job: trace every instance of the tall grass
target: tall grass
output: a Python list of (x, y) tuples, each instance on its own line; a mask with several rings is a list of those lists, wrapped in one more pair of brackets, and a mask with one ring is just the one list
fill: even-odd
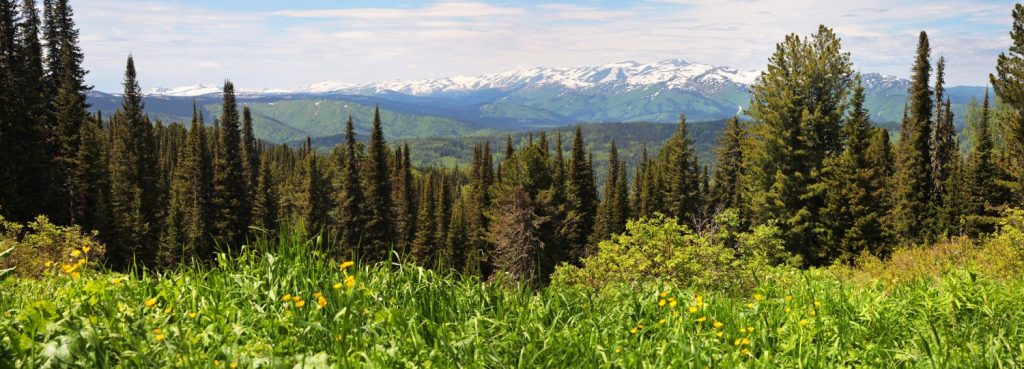
[[(272, 241), (261, 241), (233, 256), (221, 254), (212, 268), (183, 267), (158, 274), (127, 275), (103, 272), (84, 272), (77, 280), (56, 271), (41, 279), (7, 279), (0, 288), (0, 367), (199, 367), (383, 367), (551, 368), (558, 367), (687, 368), (722, 367), (1019, 367), (1024, 360), (1024, 280), (980, 277), (965, 270), (952, 271), (937, 279), (923, 279), (902, 284), (853, 283), (826, 270), (813, 270), (767, 281), (751, 296), (734, 296), (657, 283), (639, 286), (616, 286), (599, 292), (555, 286), (535, 291), (434, 272), (397, 261), (339, 268), (340, 261), (312, 251), (315, 240), (286, 235)], [(320, 308), (316, 291), (324, 298)]]

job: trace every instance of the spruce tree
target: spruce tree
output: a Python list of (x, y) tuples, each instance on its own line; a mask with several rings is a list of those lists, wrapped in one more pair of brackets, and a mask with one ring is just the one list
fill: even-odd
[(350, 115), (345, 125), (345, 140), (344, 161), (342, 169), (342, 181), (339, 192), (340, 198), (337, 204), (339, 209), (337, 224), (339, 232), (339, 240), (342, 246), (348, 248), (358, 256), (364, 255), (363, 248), (363, 232), (365, 225), (365, 220), (362, 205), (365, 200), (360, 181), (360, 164), (352, 118)]
[(664, 199), (666, 215), (677, 218), (683, 224), (696, 224), (701, 197), (700, 188), (700, 174), (696, 155), (693, 146), (693, 140), (689, 137), (685, 115), (681, 115), (678, 128), (665, 144), (659, 153), (657, 165), (664, 175), (661, 177), (663, 193), (657, 195)]
[(600, 202), (595, 222), (595, 227), (590, 243), (595, 244), (605, 239), (614, 234), (621, 233), (624, 229), (628, 211), (622, 207), (623, 203), (620, 198), (620, 188), (624, 183), (620, 185), (619, 180), (625, 177), (620, 175), (620, 172), (626, 170), (619, 159), (617, 146), (613, 138), (610, 145), (608, 164), (608, 170), (606, 176), (604, 189), (603, 193), (604, 201)]
[(261, 228), (266, 231), (271, 235), (275, 234), (279, 229), (279, 197), (278, 186), (273, 166), (274, 164), (269, 150), (263, 152), (260, 159), (259, 171), (254, 206), (253, 219), (254, 225)]
[(820, 185), (825, 187), (825, 206), (821, 211), (825, 236), (818, 257), (828, 260), (843, 258), (848, 261), (863, 252), (871, 252), (877, 254), (879, 250), (875, 248), (882, 241), (882, 227), (880, 219), (883, 214), (877, 186), (881, 184), (875, 180), (877, 168), (873, 167), (868, 157), (872, 128), (869, 122), (869, 112), (864, 108), (865, 96), (859, 75), (854, 84), (850, 107), (843, 130), (845, 140), (843, 152), (838, 157), (827, 159), (823, 171), (823, 179)]
[(931, 150), (930, 143), (933, 105), (929, 82), (931, 68), (929, 60), (930, 48), (927, 34), (921, 31), (909, 91), (908, 114), (901, 127), (901, 139), (896, 150), (896, 161), (892, 187), (893, 207), (885, 222), (890, 228), (890, 233), (900, 242), (914, 242), (923, 240), (932, 229), (934, 210), (932, 204), (934, 186), (931, 163)]
[(436, 252), (434, 264), (439, 267), (446, 267), (451, 265), (451, 254), (450, 250), (445, 249), (447, 242), (451, 217), (452, 192), (449, 180), (442, 169), (437, 180), (436, 189), (436, 198), (434, 202), (434, 225), (436, 228), (433, 235), (435, 238), (434, 243)]
[(246, 201), (247, 195), (246, 184), (247, 180), (243, 164), (244, 159), (241, 154), (241, 138), (239, 113), (237, 108), (233, 84), (229, 81), (225, 81), (223, 89), (223, 97), (222, 110), (219, 122), (220, 126), (218, 136), (217, 152), (215, 160), (214, 196), (213, 200), (216, 210), (216, 219), (214, 224), (215, 234), (219, 242), (237, 250), (244, 243), (249, 217), (246, 213)]
[(452, 207), (450, 222), (448, 228), (448, 234), (444, 248), (450, 253), (448, 264), (451, 270), (457, 271), (461, 271), (465, 270), (466, 264), (467, 252), (470, 241), (469, 239), (468, 226), (466, 219), (466, 194), (462, 193), (457, 199)]
[(748, 150), (744, 151), (745, 157), (742, 178), (745, 208), (743, 212), (755, 225), (775, 222), (782, 228), (789, 251), (811, 263), (825, 262), (815, 257), (821, 241), (820, 210), (823, 204), (822, 186), (817, 186), (825, 159), (840, 152), (842, 148), (841, 121), (846, 108), (846, 101), (852, 72), (849, 54), (842, 51), (840, 40), (831, 29), (822, 26), (809, 39), (790, 34), (779, 44), (759, 82), (752, 87), (749, 114), (752, 118)]
[(71, 189), (73, 196), (72, 219), (84, 229), (98, 231), (101, 239), (105, 241), (109, 239), (112, 225), (110, 209), (110, 192), (109, 173), (107, 165), (109, 155), (106, 138), (102, 126), (102, 116), (98, 115), (95, 120), (82, 125), (80, 134), (80, 143), (76, 158), (76, 164), (73, 176), (75, 180)]
[(415, 238), (411, 246), (411, 253), (419, 265), (426, 267), (433, 267), (436, 261), (437, 247), (436, 243), (437, 239), (436, 208), (438, 196), (435, 187), (437, 181), (433, 173), (430, 173), (423, 181), (418, 208), (417, 221), (417, 229)]
[(415, 235), (416, 212), (415, 193), (408, 143), (402, 147), (398, 147), (395, 151), (395, 164), (392, 168), (393, 198), (393, 215), (395, 220), (396, 242), (400, 249), (404, 250), (412, 241)]
[(252, 114), (248, 106), (244, 106), (242, 112), (241, 145), (240, 153), (242, 160), (242, 171), (245, 176), (245, 197), (243, 197), (242, 209), (241, 213), (244, 219), (240, 222), (249, 225), (252, 221), (253, 204), (255, 200), (255, 193), (258, 181), (259, 165), (259, 155), (257, 147), (257, 141), (254, 132)]
[(973, 143), (968, 161), (966, 177), (969, 182), (968, 186), (969, 196), (967, 206), (967, 233), (974, 235), (994, 232), (998, 212), (996, 207), (1001, 204), (995, 204), (990, 201), (999, 190), (996, 185), (996, 176), (1000, 173), (993, 160), (993, 150), (994, 146), (990, 131), (990, 103), (987, 89), (983, 101), (980, 119), (974, 128)]
[(158, 203), (157, 182), (157, 164), (156, 149), (151, 124), (144, 114), (141, 90), (137, 81), (133, 58), (129, 55), (126, 68), (122, 109), (114, 114), (111, 121), (114, 130), (110, 161), (111, 210), (114, 216), (115, 235), (108, 246), (109, 263), (116, 269), (124, 269), (136, 261), (149, 266), (155, 259), (160, 227), (154, 204)]
[(743, 157), (742, 146), (745, 139), (745, 133), (742, 123), (735, 116), (727, 122), (725, 130), (720, 137), (718, 145), (715, 149), (716, 164), (713, 176), (711, 195), (712, 200), (716, 207), (738, 209), (741, 205), (739, 182), (742, 169)]
[(383, 134), (379, 108), (375, 108), (372, 130), (366, 160), (365, 174), (366, 214), (367, 218), (363, 241), (368, 246), (366, 257), (370, 260), (380, 261), (386, 258), (389, 250), (393, 245), (394, 237), (392, 210), (391, 187), (388, 166), (388, 149)]
[(330, 185), (321, 166), (319, 158), (314, 150), (310, 149), (306, 151), (304, 162), (305, 170), (305, 177), (303, 185), (303, 198), (304, 202), (302, 218), (307, 234), (311, 235), (318, 234), (329, 221), (329, 214), (333, 206), (330, 197)]
[(997, 97), (1013, 112), (1012, 118), (1005, 122), (1006, 158), (1004, 166), (1010, 178), (1007, 182), (1008, 187), (1014, 198), (1010, 206), (1024, 206), (1024, 5), (1018, 3), (1014, 7), (1012, 14), (1013, 21), (1010, 33), (1012, 44), (1006, 53), (1001, 53), (997, 59), (996, 72), (989, 77)]
[(571, 156), (566, 177), (566, 199), (568, 206), (565, 223), (562, 233), (568, 246), (569, 260), (575, 263), (588, 254), (587, 246), (590, 235), (593, 231), (597, 207), (596, 186), (592, 167), (586, 151), (580, 126), (576, 126), (571, 151)]

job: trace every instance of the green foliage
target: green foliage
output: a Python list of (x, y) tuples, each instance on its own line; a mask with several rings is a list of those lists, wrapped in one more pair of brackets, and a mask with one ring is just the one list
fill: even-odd
[(595, 254), (583, 259), (582, 266), (561, 265), (552, 277), (554, 284), (588, 286), (598, 288), (621, 283), (640, 284), (661, 281), (724, 291), (750, 291), (773, 270), (768, 266), (773, 259), (780, 260), (782, 243), (779, 229), (772, 225), (761, 225), (748, 232), (738, 232), (738, 219), (734, 211), (726, 211), (718, 216), (718, 225), (713, 232), (698, 235), (675, 219), (660, 215), (627, 222), (626, 232), (599, 243)]
[[(96, 233), (84, 233), (78, 226), (61, 226), (51, 223), (47, 217), (41, 216), (26, 224), (9, 221), (0, 216), (0, 250), (5, 250), (0, 258), (0, 269), (8, 273), (12, 270), (17, 275), (23, 277), (38, 277), (55, 274), (59, 271), (69, 275), (97, 267), (99, 262), (103, 260), (106, 251), (104, 245), (96, 240)], [(77, 278), (77, 273), (73, 275)]]

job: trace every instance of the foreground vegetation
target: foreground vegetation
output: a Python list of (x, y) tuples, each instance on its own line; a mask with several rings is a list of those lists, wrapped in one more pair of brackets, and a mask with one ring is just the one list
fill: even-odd
[[(50, 263), (40, 279), (21, 277), (0, 282), (0, 367), (503, 367), (1017, 367), (1024, 358), (1024, 280), (1018, 272), (1024, 241), (1024, 218), (1018, 212), (1003, 220), (1003, 230), (979, 245), (965, 240), (927, 248), (899, 250), (887, 261), (866, 262), (864, 267), (799, 270), (786, 267), (759, 268), (752, 274), (759, 282), (749, 290), (696, 287), (681, 280), (638, 279), (617, 281), (600, 287), (562, 282), (538, 290), (439, 273), (395, 260), (374, 265), (360, 265), (308, 251), (322, 248), (319, 238), (296, 235), (256, 243), (233, 258), (222, 252), (211, 267), (185, 267), (156, 274), (141, 272), (125, 274), (91, 270), (87, 261), (78, 267)], [(72, 260), (88, 260), (93, 249), (74, 248)], [(593, 260), (575, 273), (597, 272), (602, 260)], [(626, 254), (652, 246), (631, 242)], [(993, 267), (990, 255), (1000, 255), (1005, 268)]]

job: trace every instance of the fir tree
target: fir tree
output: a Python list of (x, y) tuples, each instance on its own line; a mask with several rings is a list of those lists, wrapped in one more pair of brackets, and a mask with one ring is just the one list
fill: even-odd
[(450, 223), (451, 221), (451, 207), (452, 197), (450, 184), (444, 172), (445, 171), (441, 171), (436, 186), (436, 198), (434, 202), (434, 225), (436, 228), (433, 235), (435, 239), (433, 242), (436, 251), (434, 264), (439, 267), (450, 266), (450, 250), (444, 249), (447, 244)]
[(969, 183), (969, 197), (967, 205), (968, 219), (967, 231), (974, 235), (993, 232), (995, 228), (998, 204), (994, 204), (989, 201), (992, 195), (999, 192), (995, 180), (999, 170), (993, 160), (993, 150), (994, 146), (990, 131), (990, 104), (988, 91), (986, 90), (982, 107), (981, 116), (975, 128), (972, 149), (970, 153), (966, 176)]
[(681, 115), (678, 128), (665, 144), (659, 154), (657, 165), (664, 175), (661, 177), (663, 193), (656, 195), (664, 198), (666, 215), (674, 217), (685, 223), (694, 224), (698, 221), (697, 217), (701, 199), (700, 186), (700, 174), (696, 155), (693, 148), (693, 140), (689, 137), (685, 115)]
[(242, 170), (245, 180), (244, 184), (246, 189), (242, 204), (241, 214), (243, 218), (240, 223), (248, 224), (252, 223), (253, 204), (255, 200), (255, 193), (258, 180), (259, 166), (259, 155), (257, 147), (257, 143), (253, 128), (253, 123), (252, 114), (248, 106), (244, 106), (242, 112), (241, 144), (240, 153), (242, 160)]
[(319, 233), (325, 225), (329, 223), (329, 214), (333, 206), (330, 197), (330, 187), (329, 182), (323, 172), (318, 156), (314, 150), (307, 150), (304, 161), (305, 169), (305, 177), (303, 185), (303, 198), (305, 202), (303, 208), (304, 212), (302, 217), (306, 232), (311, 235)]
[(890, 233), (902, 242), (913, 242), (921, 240), (930, 232), (934, 210), (930, 203), (933, 195), (934, 182), (932, 176), (930, 139), (933, 103), (932, 94), (928, 85), (931, 69), (929, 61), (930, 47), (926, 32), (921, 32), (909, 92), (908, 114), (901, 127), (901, 139), (896, 151), (896, 162), (892, 189), (893, 207), (885, 223), (890, 227)]
[(1008, 107), (1013, 111), (1012, 118), (1005, 122), (1006, 158), (1004, 166), (1010, 178), (1007, 187), (1015, 197), (1011, 204), (1013, 206), (1024, 206), (1024, 5), (1017, 3), (1012, 13), (1013, 22), (1010, 34), (1012, 44), (1007, 53), (1001, 53), (997, 60), (996, 73), (989, 77), (997, 97)]
[(429, 267), (433, 267), (436, 261), (437, 247), (436, 243), (437, 238), (436, 209), (437, 201), (438, 197), (435, 188), (436, 179), (432, 172), (424, 179), (420, 196), (420, 202), (418, 207), (416, 236), (411, 246), (411, 252), (416, 261), (422, 266)]
[(823, 204), (822, 186), (816, 186), (825, 159), (840, 152), (842, 148), (841, 121), (846, 108), (846, 101), (852, 72), (849, 54), (841, 51), (840, 41), (831, 29), (821, 26), (816, 34), (804, 39), (796, 35), (789, 35), (779, 44), (759, 82), (752, 88), (751, 106), (748, 113), (753, 119), (749, 132), (750, 138), (745, 154), (742, 178), (745, 208), (743, 212), (756, 225), (775, 221), (783, 230), (789, 251), (812, 263), (824, 262), (815, 258), (816, 251), (820, 246), (821, 238), (820, 210)]
[(739, 182), (741, 174), (743, 159), (742, 145), (745, 139), (745, 134), (743, 126), (738, 117), (734, 117), (727, 122), (725, 130), (720, 137), (718, 145), (715, 149), (716, 165), (713, 176), (711, 196), (712, 200), (718, 207), (738, 209), (741, 205)]
[(133, 262), (140, 262), (148, 266), (155, 258), (159, 227), (154, 204), (158, 204), (158, 196), (156, 192), (157, 172), (157, 165), (156, 151), (151, 124), (144, 114), (141, 90), (136, 79), (136, 72), (133, 59), (130, 55), (126, 67), (122, 110), (115, 113), (111, 120), (114, 128), (110, 160), (111, 210), (114, 215), (115, 234), (108, 248), (108, 258), (113, 267), (121, 269), (126, 268)]
[(568, 246), (569, 259), (575, 263), (588, 254), (587, 246), (589, 237), (593, 231), (597, 208), (596, 187), (592, 168), (584, 144), (580, 126), (576, 126), (571, 152), (571, 159), (568, 165), (566, 180), (566, 200), (568, 204), (568, 210), (566, 214), (566, 223), (562, 233)]
[(402, 250), (411, 243), (415, 235), (416, 209), (413, 178), (408, 143), (403, 146), (395, 150), (395, 164), (392, 168), (392, 183), (394, 184), (392, 197), (393, 201), (396, 236), (396, 242)]
[(247, 179), (243, 165), (244, 159), (241, 154), (241, 138), (239, 114), (236, 103), (233, 84), (229, 81), (225, 81), (223, 89), (223, 99), (221, 115), (219, 121), (220, 127), (218, 137), (217, 154), (215, 158), (214, 196), (213, 200), (216, 210), (216, 219), (214, 225), (215, 235), (221, 242), (237, 249), (244, 243), (249, 217), (246, 213), (246, 200), (247, 196), (246, 183)]
[(368, 246), (366, 257), (370, 260), (382, 260), (387, 257), (388, 249), (393, 246), (394, 236), (393, 229), (391, 187), (388, 166), (388, 148), (384, 139), (380, 114), (378, 106), (375, 111), (369, 146), (366, 159), (365, 187), (367, 220), (363, 240)]
[(279, 207), (278, 203), (279, 199), (278, 186), (273, 168), (273, 163), (270, 151), (264, 151), (261, 156), (260, 161), (253, 217), (254, 224), (273, 235), (279, 229)]
[(338, 202), (339, 213), (337, 221), (339, 232), (339, 240), (342, 246), (354, 251), (357, 256), (364, 255), (362, 238), (365, 222), (361, 205), (365, 200), (360, 181), (360, 164), (352, 118), (350, 115), (345, 125), (345, 139), (344, 162), (342, 168), (342, 182), (340, 188), (340, 198)]
[(111, 231), (112, 223), (110, 210), (109, 175), (107, 165), (109, 156), (106, 138), (102, 126), (102, 116), (98, 115), (95, 121), (90, 121), (82, 125), (80, 135), (80, 143), (76, 158), (76, 164), (73, 176), (76, 180), (71, 190), (73, 197), (72, 219), (84, 229), (98, 231), (102, 240), (108, 240)]

